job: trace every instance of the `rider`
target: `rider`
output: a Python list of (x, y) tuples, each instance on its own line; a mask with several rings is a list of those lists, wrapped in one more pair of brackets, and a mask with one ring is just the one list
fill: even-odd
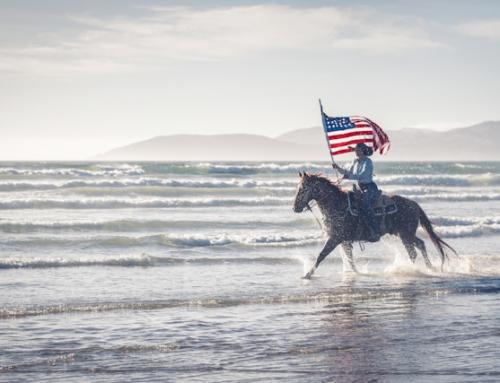
[(372, 208), (372, 204), (378, 196), (378, 187), (373, 181), (373, 163), (369, 157), (373, 154), (373, 149), (363, 143), (358, 143), (354, 148), (357, 158), (353, 163), (349, 169), (344, 169), (335, 163), (332, 166), (340, 172), (346, 179), (357, 180), (362, 193), (361, 209), (367, 223), (370, 233), (369, 240), (374, 242), (379, 240), (380, 236), (378, 225)]

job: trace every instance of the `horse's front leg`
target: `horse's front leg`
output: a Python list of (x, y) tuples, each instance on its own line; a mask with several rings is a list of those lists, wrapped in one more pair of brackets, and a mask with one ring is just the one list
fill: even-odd
[(319, 265), (327, 255), (331, 253), (335, 247), (339, 244), (339, 242), (336, 238), (330, 237), (329, 237), (324, 246), (317, 259), (315, 264), (311, 269), (303, 278), (306, 279), (310, 279)]
[(344, 251), (347, 258), (347, 260), (352, 271), (356, 273), (358, 272), (354, 263), (353, 256), (353, 246), (352, 242), (349, 242), (346, 241), (342, 242), (342, 247)]

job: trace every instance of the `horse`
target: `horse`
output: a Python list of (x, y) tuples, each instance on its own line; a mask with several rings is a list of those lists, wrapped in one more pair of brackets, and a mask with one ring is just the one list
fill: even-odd
[[(297, 213), (303, 212), (306, 207), (310, 210), (309, 203), (314, 200), (322, 213), (324, 226), (328, 237), (314, 265), (304, 278), (309, 280), (321, 262), (340, 244), (345, 252), (348, 261), (353, 271), (356, 271), (352, 255), (353, 241), (368, 241), (368, 230), (359, 230), (360, 221), (359, 217), (352, 215), (349, 208), (348, 193), (327, 178), (319, 174), (299, 173), (300, 179), (292, 210)], [(439, 253), (441, 260), (441, 271), (448, 256), (445, 247), (457, 254), (455, 250), (436, 234), (429, 219), (418, 203), (398, 195), (391, 195), (391, 199), (396, 205), (396, 213), (386, 216), (380, 232), (381, 236), (388, 234), (396, 235), (400, 238), (412, 262), (416, 261), (417, 253), (415, 247), (420, 250), (427, 268), (432, 269), (432, 264), (429, 259), (424, 241), (416, 236), (416, 233), (419, 223), (427, 233)]]

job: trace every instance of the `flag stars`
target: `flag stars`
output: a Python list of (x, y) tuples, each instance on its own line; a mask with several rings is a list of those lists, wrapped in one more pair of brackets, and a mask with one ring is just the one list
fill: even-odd
[(329, 131), (342, 130), (355, 128), (355, 126), (349, 117), (330, 117), (325, 114), (324, 117), (326, 127), (327, 131)]

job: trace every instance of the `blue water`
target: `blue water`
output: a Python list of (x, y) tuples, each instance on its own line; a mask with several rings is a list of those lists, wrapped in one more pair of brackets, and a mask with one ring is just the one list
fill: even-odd
[[(334, 176), (325, 163), (4, 163), (0, 167), (0, 381), (67, 382), (95, 382), (152, 381), (199, 382), (310, 381), (369, 382), (495, 382), (500, 380), (500, 185), (500, 163), (377, 163), (377, 182), (384, 191), (403, 195), (420, 202), (440, 235), (459, 251), (460, 257), (452, 257), (443, 270), (427, 270), (419, 256), (413, 265), (396, 237), (385, 237), (380, 243), (354, 247), (354, 255), (359, 274), (351, 273), (338, 249), (327, 258), (310, 281), (300, 279), (315, 260), (325, 238), (311, 213), (294, 214), (291, 209), (300, 171), (322, 172)], [(430, 242), (426, 240), (433, 264), (439, 265), (439, 259)]]

